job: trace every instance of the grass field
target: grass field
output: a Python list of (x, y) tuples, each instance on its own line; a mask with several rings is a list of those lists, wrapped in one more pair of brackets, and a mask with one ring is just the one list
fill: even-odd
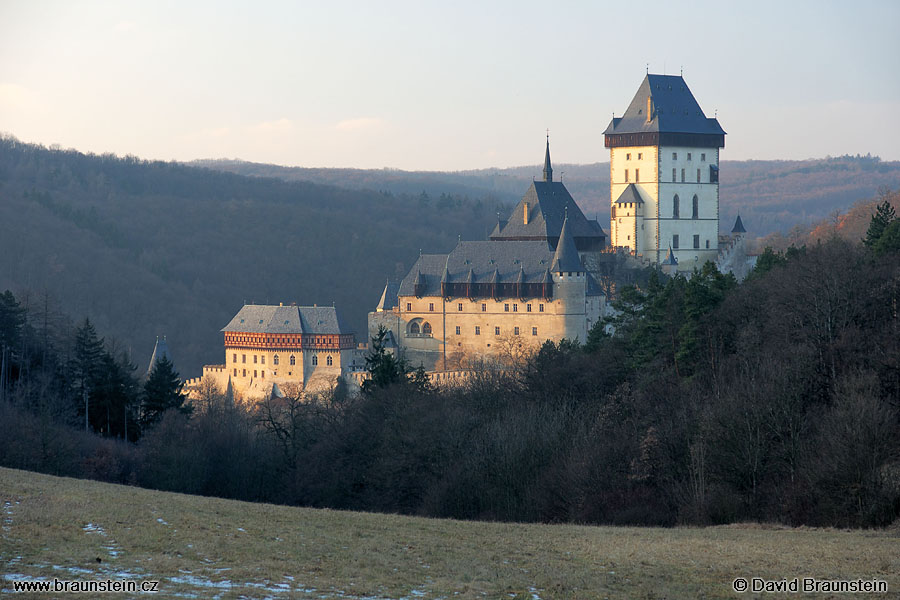
[[(754, 525), (701, 528), (634, 528), (465, 522), (254, 504), (161, 492), (0, 468), (0, 568), (3, 592), (12, 591), (14, 581), (33, 578), (90, 580), (127, 578), (159, 580), (162, 597), (375, 599), (390, 598), (632, 598), (636, 599), (687, 598), (775, 597), (733, 593), (732, 582), (737, 576), (779, 579), (809, 576), (827, 579), (886, 580), (890, 593), (861, 595), (868, 598), (896, 597), (900, 586), (900, 533), (896, 531), (850, 531), (823, 529), (792, 529)], [(821, 593), (816, 598), (840, 597)]]

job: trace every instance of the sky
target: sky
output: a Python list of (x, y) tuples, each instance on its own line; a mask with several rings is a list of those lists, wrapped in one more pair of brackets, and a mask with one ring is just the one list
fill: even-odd
[(168, 160), (230, 158), (292, 166), (378, 168), (449, 171), (536, 164), (542, 161), (545, 131), (549, 129), (554, 162), (585, 164), (609, 160), (602, 134), (613, 114), (623, 114), (646, 73), (682, 74), (707, 116), (716, 116), (728, 134), (722, 159), (801, 159), (865, 153), (900, 161), (900, 4), (897, 0), (706, 2), (676, 0), (631, 2), (421, 1), (168, 2), (0, 0), (0, 131), (21, 140), (89, 152)]

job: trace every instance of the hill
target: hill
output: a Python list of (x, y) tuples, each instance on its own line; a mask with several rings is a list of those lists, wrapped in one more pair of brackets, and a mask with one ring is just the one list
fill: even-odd
[(431, 202), (409, 195), (243, 176), (176, 164), (50, 149), (0, 138), (0, 290), (11, 289), (32, 308), (44, 304), (45, 291), (63, 312), (75, 318), (91, 317), (101, 334), (117, 338), (142, 366), (148, 362), (156, 335), (165, 335), (182, 376), (198, 375), (202, 364), (222, 361), (220, 331), (245, 301), (335, 304), (364, 342), (366, 313), (375, 306), (387, 278), (404, 276), (420, 250), (448, 252), (459, 238), (481, 240), (492, 225), (496, 208), (491, 198), (462, 198), (446, 195)]
[[(723, 161), (721, 166), (720, 211), (721, 229), (729, 231), (738, 213), (752, 235), (763, 236), (777, 232), (785, 233), (798, 224), (805, 224), (828, 217), (836, 210), (843, 210), (856, 201), (872, 198), (880, 187), (900, 188), (900, 162), (884, 162), (876, 157), (843, 157), (797, 161)], [(396, 170), (316, 169), (267, 165), (231, 160), (203, 160), (192, 164), (245, 175), (275, 177), (289, 181), (310, 181), (357, 189), (364, 188), (414, 194), (425, 192), (433, 197), (444, 192), (476, 197), (488, 195), (504, 202), (518, 201), (534, 176), (541, 174), (541, 165), (455, 172), (408, 172)], [(554, 167), (584, 211), (592, 217), (596, 215), (606, 230), (609, 219), (609, 162), (585, 165), (559, 164)]]
[(626, 528), (469, 522), (297, 508), (182, 495), (0, 468), (3, 507), (0, 558), (4, 565), (3, 592), (11, 591), (16, 581), (64, 579), (87, 581), (128, 579), (158, 581), (162, 596), (215, 594), (223, 598), (435, 598), (439, 597), (544, 599), (567, 598), (730, 598), (735, 577), (757, 577), (774, 580), (805, 576), (839, 580), (885, 581), (890, 591), (900, 586), (896, 532), (770, 527), (752, 525), (703, 528)]

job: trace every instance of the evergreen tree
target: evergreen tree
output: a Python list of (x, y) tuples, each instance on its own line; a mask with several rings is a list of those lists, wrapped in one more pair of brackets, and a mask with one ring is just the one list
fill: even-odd
[(183, 384), (173, 365), (165, 356), (157, 361), (144, 385), (144, 396), (141, 414), (141, 423), (144, 428), (151, 426), (158, 421), (166, 410), (175, 409), (184, 414), (191, 414), (193, 408), (191, 404), (184, 403), (186, 397), (183, 393)]
[(889, 200), (885, 198), (882, 204), (878, 205), (876, 212), (872, 217), (864, 242), (867, 247), (874, 249), (883, 234), (888, 227), (896, 218), (895, 212)]
[(367, 393), (371, 393), (374, 389), (387, 387), (391, 385), (407, 381), (409, 367), (406, 361), (388, 352), (385, 346), (385, 341), (388, 331), (384, 326), (379, 326), (377, 333), (372, 339), (372, 351), (366, 358), (366, 367), (370, 377), (362, 384), (362, 390)]
[(876, 255), (881, 255), (887, 253), (900, 251), (900, 219), (894, 219), (884, 230), (873, 249)]
[(103, 340), (98, 337), (95, 329), (87, 317), (84, 322), (76, 331), (74, 343), (73, 356), (70, 366), (71, 380), (78, 413), (84, 417), (85, 428), (89, 429), (89, 423), (93, 420), (90, 414), (94, 404), (93, 397), (101, 380), (103, 355), (104, 356)]
[(25, 311), (19, 304), (11, 292), (7, 289), (0, 297), (0, 400), (4, 400), (7, 388), (13, 379), (12, 370), (15, 350), (20, 347), (25, 323)]

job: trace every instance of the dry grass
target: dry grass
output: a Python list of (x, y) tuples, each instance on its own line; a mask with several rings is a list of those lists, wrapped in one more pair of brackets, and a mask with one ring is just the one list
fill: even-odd
[(78, 579), (130, 577), (160, 580), (164, 597), (185, 594), (189, 597), (430, 598), (706, 598), (735, 597), (730, 582), (738, 575), (776, 579), (810, 576), (832, 579), (886, 579), (890, 590), (900, 590), (900, 536), (897, 531), (848, 531), (824, 529), (795, 529), (749, 525), (707, 528), (627, 528), (463, 522), (253, 504), (168, 493), (49, 476), (0, 468), (1, 531), (0, 570), (7, 576), (1, 587), (9, 592), (13, 576)]

